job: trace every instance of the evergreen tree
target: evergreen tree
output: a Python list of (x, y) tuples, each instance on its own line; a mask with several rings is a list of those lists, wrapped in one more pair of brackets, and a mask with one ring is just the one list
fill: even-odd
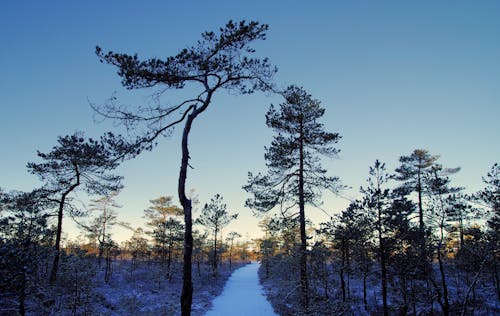
[[(30, 192), (19, 192), (5, 193), (0, 196), (0, 232), (0, 289), (1, 301), (0, 314), (12, 314), (7, 311), (17, 310), (18, 315), (25, 315), (27, 311), (26, 303), (29, 298), (35, 299), (39, 297), (43, 299), (39, 304), (45, 303), (46, 298), (43, 288), (43, 283), (38, 279), (39, 273), (47, 259), (47, 250), (43, 243), (46, 237), (51, 235), (47, 222), (50, 215), (45, 210), (55, 205), (48, 199), (48, 192), (42, 189), (37, 189)], [(17, 306), (12, 306), (11, 301), (17, 302)]]
[(378, 240), (378, 249), (381, 271), (381, 282), (383, 309), (384, 316), (389, 315), (387, 296), (387, 259), (388, 251), (386, 243), (387, 235), (390, 230), (388, 221), (389, 211), (392, 202), (389, 189), (385, 187), (391, 176), (386, 171), (385, 164), (380, 162), (379, 160), (376, 160), (373, 167), (370, 167), (369, 171), (368, 186), (360, 189), (364, 196), (362, 202), (362, 206), (368, 211), (372, 218), (375, 218), (376, 226), (376, 237)]
[(217, 194), (211, 199), (210, 203), (205, 204), (205, 205), (200, 216), (196, 222), (207, 228), (209, 230), (213, 232), (214, 243), (213, 248), (213, 257), (212, 261), (213, 267), (213, 273), (214, 277), (217, 277), (218, 259), (218, 243), (217, 243), (219, 234), (223, 228), (227, 226), (231, 221), (235, 220), (238, 216), (238, 214), (234, 214), (230, 215), (227, 210), (227, 205), (223, 203), (223, 199), (221, 195)]
[[(123, 78), (122, 83), (127, 89), (137, 89), (149, 87), (161, 87), (162, 91), (183, 89), (188, 87), (194, 91), (193, 95), (175, 104), (155, 104), (145, 108), (140, 106), (133, 110), (128, 110), (116, 104), (116, 99), (112, 98), (108, 104), (96, 110), (105, 117), (116, 119), (132, 130), (144, 131), (128, 148), (128, 154), (132, 156), (139, 154), (143, 149), (152, 149), (160, 136), (168, 134), (174, 126), (184, 123), (181, 145), (182, 154), (178, 185), (178, 196), (184, 212), (184, 222), (185, 226), (184, 245), (183, 288), (181, 298), (181, 312), (183, 316), (190, 315), (193, 289), (192, 278), (192, 255), (193, 247), (192, 224), (192, 202), (186, 193), (186, 180), (190, 156), (188, 145), (189, 136), (194, 120), (209, 107), (216, 92), (221, 90), (234, 91), (244, 94), (252, 93), (257, 90), (267, 91), (272, 88), (270, 81), (277, 70), (269, 64), (267, 58), (261, 59), (252, 57), (255, 51), (249, 44), (255, 41), (265, 39), (268, 26), (254, 21), (236, 23), (230, 21), (218, 32), (204, 32), (201, 39), (195, 45), (181, 50), (177, 55), (161, 59), (153, 58), (142, 61), (135, 55), (121, 54), (112, 52), (104, 53), (100, 47), (96, 47), (96, 53), (102, 61), (117, 67), (119, 76)], [(144, 129), (135, 129), (137, 124), (143, 124)]]
[(254, 196), (246, 201), (247, 206), (260, 212), (267, 212), (277, 207), (286, 218), (288, 211), (297, 208), (300, 227), (301, 248), (300, 253), (300, 269), (301, 297), (303, 308), (308, 308), (307, 245), (305, 207), (306, 203), (316, 205), (323, 189), (337, 190), (339, 186), (337, 177), (326, 176), (327, 171), (320, 164), (319, 154), (334, 157), (340, 151), (332, 146), (337, 143), (340, 138), (339, 134), (325, 131), (323, 124), (319, 122), (325, 111), (320, 105), (319, 101), (314, 99), (303, 89), (296, 86), (290, 86), (282, 93), (286, 101), (277, 108), (272, 105), (266, 115), (266, 125), (277, 132), (270, 147), (266, 148), (265, 158), (268, 171), (265, 175), (259, 173), (256, 177), (250, 172), (248, 183), (243, 188)]
[(172, 257), (174, 249), (183, 239), (182, 234), (184, 227), (180, 221), (175, 217), (182, 216), (182, 209), (173, 204), (173, 198), (169, 196), (162, 196), (149, 202), (153, 205), (144, 211), (147, 220), (146, 225), (152, 229), (149, 233), (152, 237), (158, 254), (162, 262), (166, 263), (167, 267), (167, 277), (171, 280), (171, 269)]
[(112, 133), (98, 140), (90, 139), (84, 139), (83, 133), (78, 133), (58, 138), (58, 146), (54, 146), (51, 152), (43, 153), (38, 151), (38, 156), (44, 161), (40, 163), (29, 162), (27, 166), (30, 172), (38, 176), (45, 184), (46, 190), (51, 192), (58, 204), (57, 219), (57, 227), (55, 245), (55, 254), (49, 281), (53, 284), (56, 280), (59, 263), (63, 216), (65, 210), (71, 208), (68, 203), (69, 195), (79, 187), (83, 187), (85, 191), (91, 194), (105, 194), (122, 188), (120, 182), (122, 177), (110, 174), (109, 171), (114, 169), (118, 166), (117, 149)]
[(447, 215), (451, 212), (447, 211), (456, 203), (447, 204), (451, 202), (452, 194), (459, 192), (461, 188), (450, 187), (450, 181), (449, 176), (454, 174), (460, 170), (460, 168), (444, 168), (439, 164), (433, 164), (423, 178), (427, 184), (428, 204), (432, 219), (431, 226), (437, 226), (439, 231), (436, 243), (436, 251), (440, 275), (440, 285), (435, 281), (432, 272), (429, 277), (435, 289), (438, 302), (442, 309), (444, 315), (450, 315), (450, 306), (447, 279), (445, 269), (445, 255), (444, 251), (445, 243), (445, 232), (448, 227), (448, 220)]
[(229, 260), (230, 270), (232, 270), (232, 262), (233, 248), (235, 239), (242, 237), (242, 235), (234, 231), (229, 233), (227, 238), (226, 239), (229, 245)]
[(84, 229), (88, 231), (90, 238), (94, 238), (97, 239), (99, 249), (98, 254), (98, 261), (100, 266), (107, 243), (111, 238), (111, 229), (116, 225), (129, 228), (128, 224), (118, 220), (117, 211), (114, 209), (122, 207), (113, 199), (120, 193), (115, 191), (96, 199), (91, 200), (89, 211), (100, 213), (94, 216), (92, 220), (87, 224), (80, 224)]
[(431, 155), (427, 150), (420, 149), (416, 149), (408, 156), (402, 156), (398, 159), (402, 164), (395, 170), (396, 172), (395, 179), (403, 182), (402, 187), (407, 193), (416, 192), (417, 194), (419, 230), (423, 236), (425, 228), (424, 219), (423, 198), (426, 188), (424, 180), (425, 173), (430, 170), (430, 169), (439, 157)]
[(499, 277), (500, 269), (499, 265), (500, 259), (500, 167), (496, 162), (483, 180), (485, 188), (476, 194), (476, 201), (479, 201), (488, 211), (488, 239), (490, 246), (492, 272), (495, 285), (495, 289), (497, 296), (497, 300), (500, 301), (500, 275)]

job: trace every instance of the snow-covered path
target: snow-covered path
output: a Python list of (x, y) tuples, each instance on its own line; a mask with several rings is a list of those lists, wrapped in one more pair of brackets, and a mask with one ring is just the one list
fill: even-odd
[(212, 309), (205, 314), (205, 316), (224, 316), (228, 315), (235, 316), (277, 316), (262, 292), (262, 287), (260, 286), (257, 272), (260, 264), (258, 263), (251, 263), (235, 271), (228, 280), (221, 295), (214, 299)]

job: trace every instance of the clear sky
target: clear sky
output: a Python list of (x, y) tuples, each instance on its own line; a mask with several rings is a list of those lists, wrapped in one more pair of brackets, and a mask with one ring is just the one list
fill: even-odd
[[(421, 147), (441, 156), (440, 163), (450, 167), (463, 167), (454, 182), (473, 191), (481, 188), (481, 179), (500, 156), (500, 1), (196, 1), (0, 1), (0, 186), (6, 190), (29, 190), (39, 185), (38, 179), (27, 173), (25, 166), (28, 161), (36, 161), (36, 149), (47, 153), (56, 143), (57, 136), (83, 130), (90, 136), (98, 136), (106, 130), (116, 130), (110, 122), (95, 124), (89, 102), (102, 103), (114, 92), (125, 105), (145, 102), (150, 90), (124, 91), (114, 68), (100, 63), (94, 53), (95, 45), (118, 52), (137, 53), (143, 58), (169, 56), (196, 42), (204, 30), (216, 30), (230, 20), (256, 20), (270, 25), (267, 40), (256, 45), (258, 55), (268, 57), (280, 69), (275, 81), (282, 87), (291, 84), (301, 85), (327, 108), (323, 121), (327, 129), (342, 134), (340, 159), (325, 162), (332, 175), (337, 175), (351, 188), (342, 194), (354, 198), (367, 177), (368, 167), (378, 158), (387, 163), (390, 170), (396, 167), (398, 157)], [(188, 187), (195, 189), (203, 205), (217, 192), (223, 195), (230, 209), (240, 213), (240, 219), (228, 229), (255, 237), (257, 221), (243, 205), (247, 195), (241, 189), (248, 171), (258, 171), (264, 168), (264, 147), (270, 143), (272, 133), (266, 128), (264, 115), (270, 103), (280, 103), (280, 98), (261, 95), (237, 96), (222, 93), (216, 97), (210, 109), (195, 123), (191, 138), (192, 164), (195, 169), (189, 171)], [(148, 201), (163, 195), (175, 195), (180, 159), (179, 133), (175, 132), (156, 149), (122, 165), (117, 172), (125, 176), (125, 188), (118, 198), (121, 218), (136, 227), (142, 225), (143, 210), (149, 205)], [(326, 193), (324, 208), (331, 215), (345, 208), (347, 201)], [(311, 209), (307, 212), (318, 222), (328, 217), (319, 210)], [(120, 241), (130, 238), (130, 232), (116, 230), (115, 238)]]

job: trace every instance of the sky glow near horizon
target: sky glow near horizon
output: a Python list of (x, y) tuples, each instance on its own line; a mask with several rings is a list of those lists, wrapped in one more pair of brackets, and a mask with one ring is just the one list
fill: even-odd
[[(453, 183), (472, 192), (482, 188), (481, 179), (500, 158), (500, 61), (500, 1), (426, 1), (412, 2), (390, 1), (318, 1), (313, 4), (300, 1), (254, 1), (246, 3), (193, 1), (168, 5), (167, 1), (149, 1), (141, 6), (132, 1), (121, 1), (117, 4), (88, 1), (79, 3), (24, 1), (1, 1), (0, 6), (0, 70), (0, 142), (2, 150), (0, 169), (0, 187), (6, 190), (31, 190), (41, 183), (25, 170), (27, 161), (37, 161), (36, 150), (47, 152), (56, 144), (57, 137), (81, 130), (88, 136), (97, 137), (105, 131), (123, 132), (108, 121), (96, 125), (89, 101), (100, 105), (114, 93), (123, 104), (133, 105), (143, 103), (154, 90), (124, 90), (113, 67), (100, 63), (94, 53), (95, 46), (144, 58), (173, 56), (181, 49), (195, 44), (204, 30), (217, 30), (229, 20), (256, 20), (270, 25), (267, 39), (254, 45), (258, 56), (268, 57), (280, 69), (275, 80), (281, 88), (293, 83), (302, 86), (327, 109), (323, 121), (327, 130), (341, 133), (339, 159), (323, 162), (332, 175), (337, 175), (349, 188), (341, 195), (355, 198), (368, 175), (368, 168), (377, 158), (386, 163), (390, 172), (398, 165), (397, 158), (421, 147), (441, 156), (439, 162), (448, 167), (460, 166), (463, 170), (453, 178)], [(188, 174), (188, 189), (195, 189), (200, 201), (199, 208), (218, 192), (223, 196), (230, 210), (240, 213), (239, 220), (224, 231), (235, 230), (248, 237), (258, 236), (257, 220), (243, 204), (248, 195), (240, 188), (246, 183), (248, 172), (264, 171), (264, 147), (270, 144), (272, 133), (265, 125), (264, 115), (270, 104), (282, 103), (279, 97), (260, 94), (237, 96), (223, 92), (217, 95), (209, 109), (194, 124), (190, 140), (192, 170)], [(143, 210), (149, 206), (149, 201), (163, 195), (177, 196), (177, 180), (180, 161), (180, 127), (169, 137), (162, 140), (157, 148), (123, 164), (116, 172), (124, 176), (125, 188), (117, 198), (120, 218), (136, 227), (143, 225)], [(331, 216), (347, 206), (349, 201), (326, 192), (322, 208)], [(323, 211), (310, 208), (307, 212), (316, 223), (329, 219)], [(131, 237), (131, 232), (115, 229), (115, 240), (122, 241)], [(78, 234), (67, 217), (65, 229), (72, 238)], [(161, 99), (165, 103), (174, 99), (167, 93)]]

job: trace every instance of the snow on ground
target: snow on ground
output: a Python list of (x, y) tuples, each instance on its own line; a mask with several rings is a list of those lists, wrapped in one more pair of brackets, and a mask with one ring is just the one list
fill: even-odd
[(228, 280), (222, 293), (214, 299), (212, 309), (205, 314), (205, 316), (244, 316), (246, 315), (273, 316), (277, 315), (263, 293), (261, 285), (259, 284), (258, 271), (260, 263), (252, 263), (241, 268), (235, 271)]

